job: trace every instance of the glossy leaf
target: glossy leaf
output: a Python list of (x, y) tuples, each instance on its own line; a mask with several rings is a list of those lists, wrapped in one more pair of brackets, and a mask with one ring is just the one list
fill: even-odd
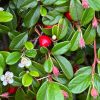
[(28, 38), (28, 34), (27, 33), (23, 33), (17, 36), (11, 41), (10, 45), (10, 49), (14, 49), (14, 50), (22, 48), (24, 44), (27, 40)]
[(24, 18), (24, 23), (26, 27), (30, 27), (34, 26), (37, 22), (40, 16), (40, 7), (38, 6), (34, 8), (33, 8), (28, 12)]
[(24, 75), (22, 79), (22, 84), (26, 87), (30, 86), (31, 85), (33, 80), (31, 76), (27, 73), (25, 74)]
[(76, 76), (82, 74), (86, 74), (90, 75), (92, 71), (92, 67), (90, 66), (86, 66), (88, 67), (83, 67), (78, 70), (75, 74)]
[(63, 54), (68, 51), (70, 47), (70, 43), (67, 41), (63, 41), (65, 42), (62, 42), (55, 44), (53, 48), (52, 49), (52, 53), (55, 55), (59, 55)]
[(11, 13), (4, 11), (0, 11), (0, 22), (8, 22), (12, 20), (13, 19), (13, 15)]
[(71, 92), (76, 94), (81, 93), (86, 90), (89, 86), (91, 81), (91, 76), (87, 74), (83, 74), (79, 75), (74, 78), (70, 81), (68, 86), (71, 91)]
[(28, 57), (35, 58), (37, 54), (37, 51), (34, 49), (30, 50), (26, 50), (25, 52), (25, 55)]
[(96, 30), (95, 29), (90, 26), (92, 25), (89, 25), (84, 34), (84, 39), (86, 44), (91, 44), (94, 40), (96, 36)]
[(80, 33), (77, 31), (76, 31), (73, 36), (71, 40), (71, 46), (70, 50), (73, 51), (77, 50), (79, 46)]
[(24, 89), (19, 88), (18, 90), (17, 88), (17, 91), (15, 95), (15, 100), (25, 100), (25, 94), (23, 90)]
[(50, 57), (45, 61), (44, 66), (45, 71), (49, 73), (52, 72), (53, 64), (51, 57)]
[(37, 94), (37, 100), (42, 100), (40, 99), (45, 100), (64, 100), (64, 98), (60, 88), (56, 83), (52, 82), (46, 82), (44, 83), (43, 83), (39, 90)]
[(5, 67), (5, 63), (4, 58), (2, 54), (0, 54), (0, 75), (2, 75)]
[(39, 77), (39, 73), (36, 71), (30, 71), (29, 73), (30, 75), (35, 77)]
[(89, 9), (86, 9), (83, 13), (82, 17), (81, 22), (82, 25), (86, 25), (87, 24), (93, 19), (95, 12), (92, 8), (87, 8)]
[(25, 45), (26, 49), (29, 50), (33, 49), (34, 48), (34, 44), (33, 46), (32, 42), (26, 42)]
[(16, 63), (17, 63), (21, 56), (22, 55), (18, 52), (13, 52), (9, 54), (6, 60), (6, 62), (8, 65), (12, 65)]
[(63, 18), (61, 18), (58, 24), (58, 27), (57, 32), (58, 38), (59, 40), (65, 37), (67, 33), (68, 29), (68, 23), (67, 19)]
[(71, 79), (73, 76), (73, 71), (71, 63), (64, 57), (62, 56), (55, 56), (56, 59), (59, 64), (59, 65), (61, 68), (63, 72), (68, 79)]
[(88, 0), (89, 6), (95, 10), (98, 11), (100, 10), (100, 5), (99, 7), (100, 3), (100, 0)]
[(42, 5), (40, 8), (40, 12), (41, 16), (46, 16), (47, 14), (47, 12), (46, 7), (45, 9)]
[(95, 87), (98, 91), (100, 94), (100, 84), (99, 86), (100, 82), (100, 76), (97, 74), (95, 74), (94, 77), (94, 85)]
[(62, 14), (57, 12), (58, 11), (53, 10), (55, 11), (50, 11), (47, 15), (42, 18), (43, 23), (46, 25), (53, 25), (59, 22), (60, 18), (62, 18)]
[(53, 4), (56, 0), (41, 0), (44, 5), (49, 5)]
[(71, 0), (70, 3), (70, 12), (72, 19), (76, 21), (80, 20), (83, 12), (83, 8), (81, 4), (80, 0)]

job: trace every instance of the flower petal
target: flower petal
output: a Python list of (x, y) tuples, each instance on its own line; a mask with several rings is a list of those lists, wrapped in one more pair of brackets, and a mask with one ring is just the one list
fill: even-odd
[(6, 86), (7, 85), (7, 81), (3, 81), (3, 85)]
[(24, 64), (20, 63), (19, 62), (18, 67), (23, 68), (24, 66)]

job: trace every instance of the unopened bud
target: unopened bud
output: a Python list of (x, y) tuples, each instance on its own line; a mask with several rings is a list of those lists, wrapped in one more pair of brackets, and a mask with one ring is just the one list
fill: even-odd
[(62, 93), (65, 98), (68, 98), (68, 93), (66, 91), (62, 90)]
[(53, 73), (57, 78), (59, 76), (59, 72), (58, 68), (54, 66), (53, 69)]
[(98, 24), (97, 18), (95, 16), (92, 22), (92, 26), (95, 28), (97, 28)]
[(89, 9), (89, 5), (87, 0), (82, 0), (82, 4), (83, 8), (87, 9), (88, 7)]
[(85, 42), (84, 39), (82, 35), (82, 32), (81, 35), (79, 42), (79, 46), (82, 48), (86, 47), (85, 46)]
[(98, 96), (98, 91), (94, 88), (92, 88), (91, 91), (91, 96), (95, 98)]

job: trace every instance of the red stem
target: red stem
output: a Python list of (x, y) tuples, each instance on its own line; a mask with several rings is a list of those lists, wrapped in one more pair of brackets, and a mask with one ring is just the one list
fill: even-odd
[(92, 83), (92, 84), (94, 88), (94, 80), (95, 68), (97, 63), (97, 59), (96, 48), (96, 40), (94, 40), (94, 60), (92, 66), (92, 81), (91, 79)]
[(97, 58), (96, 49), (96, 40), (94, 40), (94, 61), (92, 65), (92, 76), (95, 72), (95, 67), (97, 62)]

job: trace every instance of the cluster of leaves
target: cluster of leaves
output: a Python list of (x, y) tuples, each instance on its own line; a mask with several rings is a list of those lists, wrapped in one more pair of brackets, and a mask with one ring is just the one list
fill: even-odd
[[(0, 84), (0, 94), (6, 92), (8, 87), (18, 87), (17, 92), (8, 99), (11, 100), (67, 100), (74, 100), (72, 99), (81, 100), (94, 100), (90, 93), (93, 84), (96, 89), (100, 94), (100, 64), (98, 63), (96, 68), (96, 72), (94, 75), (94, 85), (92, 82), (92, 74), (91, 76), (92, 71), (93, 55), (93, 42), (96, 38), (96, 42), (98, 51), (98, 59), (100, 59), (100, 29), (100, 0), (87, 0), (90, 8), (84, 9), (81, 0), (11, 0), (7, 3), (1, 0), (2, 6), (5, 10), (0, 12), (0, 76), (4, 74), (7, 71), (13, 72), (14, 76), (14, 82), (11, 84), (4, 87), (1, 81)], [(40, 35), (45, 35), (49, 37), (56, 36), (56, 40), (52, 40), (52, 44), (48, 47), (40, 46), (38, 42)], [(17, 65), (21, 62), (22, 57), (28, 58), (32, 63), (30, 66), (21, 68)], [(81, 34), (77, 26), (80, 26), (86, 46), (82, 50), (79, 45)], [(92, 21), (95, 15), (98, 21), (98, 25), (96, 29), (92, 25)], [(55, 65), (59, 70), (59, 76), (55, 76), (52, 71)], [(65, 15), (66, 12), (70, 12), (72, 20), (68, 20)], [(61, 91), (65, 91), (68, 95), (66, 99)], [(96, 100), (100, 99), (99, 95)]]

